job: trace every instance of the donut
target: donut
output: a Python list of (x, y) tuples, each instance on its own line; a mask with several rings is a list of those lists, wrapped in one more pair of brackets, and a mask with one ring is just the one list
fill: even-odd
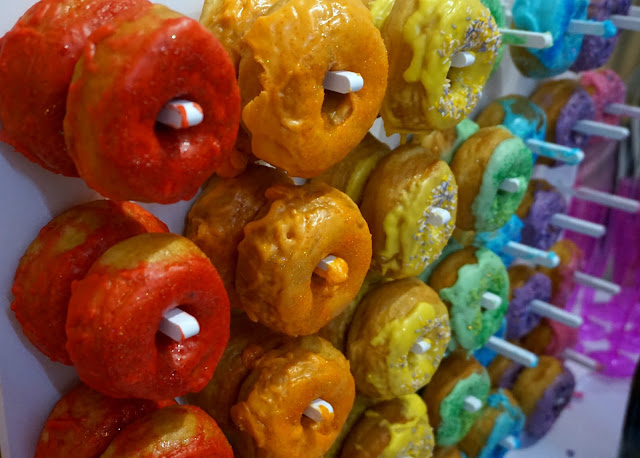
[[(328, 450), (342, 427), (352, 407), (355, 396), (355, 386), (346, 358), (327, 341), (317, 336), (304, 336), (266, 353), (258, 360), (240, 390), (238, 401), (231, 409), (232, 419), (239, 429), (251, 437), (255, 453), (263, 453), (274, 458), (297, 456), (320, 457)], [(322, 421), (316, 422), (302, 414), (311, 402), (319, 398), (332, 405), (333, 413), (323, 408)]]
[(235, 274), (238, 254), (236, 248), (244, 237), (244, 226), (255, 219), (259, 212), (269, 203), (265, 196), (265, 191), (273, 184), (293, 184), (292, 180), (282, 171), (258, 165), (252, 165), (242, 175), (228, 179), (213, 177), (191, 207), (186, 219), (185, 236), (194, 242), (209, 258), (216, 267), (222, 279), (232, 305), (238, 307), (239, 303), (235, 290)]
[[(244, 239), (238, 244), (238, 259), (236, 273), (236, 288), (242, 307), (251, 319), (280, 332), (294, 336), (313, 334), (344, 310), (360, 289), (370, 264), (371, 254), (371, 236), (359, 209), (345, 194), (322, 183), (310, 183), (302, 186), (274, 185), (266, 191), (266, 198), (271, 201), (270, 207), (263, 210), (263, 216), (247, 224), (244, 229)], [(313, 275), (318, 263), (330, 255), (342, 259), (348, 268), (343, 278), (334, 279)]]
[[(416, 278), (408, 278), (381, 284), (369, 292), (359, 304), (349, 329), (346, 355), (350, 362), (358, 392), (374, 399), (389, 399), (415, 392), (427, 384), (436, 371), (450, 340), (449, 318), (446, 307), (434, 291)], [(411, 348), (419, 342), (426, 342), (427, 351), (415, 352)]]
[(506, 335), (508, 340), (519, 339), (532, 330), (539, 324), (542, 317), (532, 312), (530, 304), (535, 299), (548, 303), (551, 298), (551, 280), (545, 275), (526, 265), (515, 265), (508, 269), (510, 288), (510, 297), (509, 306), (507, 310), (506, 317), (508, 322)]
[(549, 268), (542, 266), (538, 266), (538, 270), (542, 273), (546, 275), (551, 279), (552, 289), (551, 303), (560, 308), (566, 308), (570, 298), (574, 292), (577, 284), (574, 277), (575, 273), (582, 269), (584, 258), (583, 253), (577, 245), (569, 239), (562, 239), (554, 244), (551, 249), (560, 259), (558, 266), (554, 268)]
[[(507, 272), (499, 257), (489, 250), (483, 248), (467, 247), (450, 255), (439, 264), (430, 277), (429, 284), (439, 295), (449, 310), (452, 335), (457, 345), (469, 351), (474, 351), (485, 345), (488, 340), (499, 328), (507, 310), (509, 287), (509, 280)], [(500, 297), (503, 301), (494, 311), (482, 308), (482, 295), (486, 292), (490, 292)]]
[(193, 458), (202, 457), (233, 458), (234, 454), (231, 447), (213, 419), (196, 406), (184, 405), (173, 405), (159, 409), (129, 425), (120, 432), (100, 458), (118, 458), (133, 457), (150, 458), (159, 456)]
[(539, 325), (521, 339), (520, 343), (523, 348), (540, 355), (550, 355), (558, 358), (562, 357), (565, 350), (572, 348), (578, 344), (579, 329), (570, 327), (556, 321), (543, 319)]
[(342, 428), (333, 443), (330, 449), (324, 454), (323, 458), (334, 458), (339, 457), (345, 441), (356, 423), (361, 419), (363, 415), (374, 402), (369, 399), (360, 395), (356, 395), (353, 406)]
[(46, 421), (36, 447), (35, 458), (67, 458), (71, 456), (86, 457), (98, 457), (105, 451), (112, 440), (127, 425), (164, 406), (175, 404), (175, 400), (157, 401), (134, 399), (116, 399), (105, 396), (80, 383), (57, 402)]
[[(595, 106), (595, 113), (594, 120), (613, 125), (620, 125), (620, 116), (607, 113), (605, 110), (608, 105), (615, 103), (624, 104), (626, 97), (626, 85), (617, 73), (609, 69), (601, 69), (593, 71), (585, 72), (580, 75), (580, 84), (584, 87), (591, 97)], [(602, 137), (593, 137), (594, 140)]]
[(341, 458), (359, 458), (378, 457), (383, 458), (406, 457), (431, 457), (434, 446), (434, 439), (427, 412), (427, 407), (422, 399), (417, 394), (410, 394), (379, 403), (368, 409), (352, 429), (346, 440), (341, 453)]
[(572, 129), (578, 120), (592, 120), (595, 115), (595, 104), (585, 89), (576, 81), (568, 79), (548, 81), (537, 87), (530, 99), (544, 110), (548, 118), (547, 141), (574, 148), (583, 148), (587, 143), (589, 136)]
[(515, 213), (502, 227), (495, 231), (491, 232), (479, 232), (475, 234), (474, 245), (484, 247), (492, 251), (501, 258), (502, 262), (507, 266), (514, 262), (515, 257), (506, 253), (503, 249), (509, 242), (521, 242), (522, 236), (522, 231), (524, 224)]
[[(477, 102), (497, 58), (501, 40), (498, 28), (488, 9), (478, 0), (459, 2), (442, 2), (438, 0), (414, 0), (395, 3), (381, 31), (389, 56), (389, 79), (387, 91), (380, 111), (387, 133), (407, 133), (446, 129), (453, 127), (470, 114)], [(462, 68), (451, 67), (451, 57), (458, 52), (471, 52), (476, 58), (472, 65)]]
[[(523, 197), (532, 172), (533, 163), (531, 152), (520, 138), (514, 136), (503, 126), (482, 128), (461, 145), (453, 158), (450, 167), (459, 186), (457, 226), (463, 230), (474, 230), (480, 232), (488, 232), (496, 230), (506, 223), (516, 210)], [(506, 192), (499, 188), (503, 181), (509, 178), (518, 179), (519, 189), (514, 192)], [(471, 168), (468, 164), (475, 164)]]
[[(310, 178), (323, 172), (339, 161), (361, 141), (377, 117), (386, 86), (388, 67), (385, 47), (378, 30), (373, 25), (369, 11), (359, 0), (291, 0), (277, 4), (268, 15), (260, 17), (244, 36), (245, 48), (241, 56), (238, 73), (243, 105), (242, 120), (251, 135), (253, 152), (257, 157), (285, 170), (292, 176)], [(365, 83), (360, 91), (345, 94), (324, 90), (323, 83), (327, 71), (340, 70), (359, 73)], [(346, 42), (356, 43), (356, 46), (345, 46)], [(301, 41), (301, 35), (309, 38)]]
[(453, 253), (458, 251), (466, 247), (454, 237), (452, 237), (442, 251), (441, 255), (431, 264), (417, 277), (423, 282), (428, 284), (431, 276), (440, 263)]
[[(598, 68), (605, 65), (613, 53), (619, 37), (619, 32), (609, 36), (601, 36), (589, 35), (585, 36), (577, 58), (571, 67), (574, 72), (581, 72)], [(602, 21), (609, 19), (611, 15), (628, 15), (631, 5), (631, 0), (590, 0), (587, 12), (587, 16), (589, 20)]]
[(0, 51), (0, 140), (11, 145), (27, 158), (53, 172), (69, 176), (77, 176), (76, 167), (68, 154), (63, 133), (63, 120), (65, 115), (67, 94), (75, 66), (90, 35), (102, 26), (110, 26), (120, 22), (130, 20), (148, 9), (152, 4), (146, 0), (41, 0), (30, 8), (18, 21), (13, 28), (2, 37)]
[(425, 150), (433, 154), (449, 164), (461, 144), (478, 130), (479, 126), (472, 120), (466, 118), (454, 127), (440, 131), (433, 131), (413, 134), (411, 143), (420, 144)]
[(229, 154), (221, 158), (221, 161), (216, 171), (216, 175), (225, 178), (232, 178), (244, 172), (249, 164), (257, 160), (253, 154), (251, 148), (251, 141), (245, 130), (240, 126), (236, 139), (236, 142)]
[[(135, 200), (148, 202), (169, 203), (190, 199), (233, 147), (239, 126), (240, 100), (234, 70), (227, 54), (217, 40), (197, 22), (161, 5), (154, 5), (134, 21), (125, 23), (116, 28), (105, 28), (90, 37), (83, 56), (77, 63), (69, 90), (64, 128), (67, 147), (80, 175), (89, 186), (106, 196), (118, 200)], [(176, 98), (186, 98), (199, 104), (205, 113), (202, 123), (185, 129), (174, 129), (155, 122), (157, 115), (167, 102)]]
[[(397, 148), (389, 155), (382, 159), (371, 175), (366, 185), (360, 208), (372, 234), (373, 254), (371, 269), (375, 272), (389, 278), (404, 278), (418, 275), (430, 264), (436, 260), (452, 234), (456, 223), (457, 196), (458, 190), (454, 176), (446, 163), (435, 158), (418, 145), (405, 145)], [(435, 224), (430, 219), (439, 207), (449, 213), (450, 219), (442, 224)]]
[(513, 385), (524, 368), (524, 366), (512, 360), (501, 355), (498, 355), (489, 365), (487, 368), (488, 373), (491, 380), (491, 385), (498, 388), (511, 389)]
[(550, 356), (539, 356), (539, 363), (537, 367), (524, 369), (518, 377), (511, 391), (518, 402), (527, 418), (525, 426), (525, 431), (529, 437), (535, 440), (544, 436), (551, 428), (560, 414), (571, 400), (575, 387), (575, 379), (572, 373), (558, 360)]
[(366, 184), (371, 174), (382, 158), (386, 156), (390, 151), (389, 146), (381, 142), (368, 132), (361, 142), (339, 162), (334, 165), (328, 170), (313, 178), (312, 182), (318, 181), (323, 182), (347, 194), (356, 204), (360, 205)]
[(447, 446), (445, 447), (435, 447), (433, 453), (432, 458), (465, 458), (457, 447), (453, 446)]
[(517, 215), (523, 223), (521, 238), (522, 243), (543, 250), (549, 250), (562, 234), (563, 229), (550, 223), (554, 214), (566, 214), (568, 210), (568, 205), (563, 194), (545, 180), (541, 179), (535, 179), (530, 181), (525, 194), (520, 205), (516, 211)]
[(457, 444), (468, 432), (482, 411), (470, 412), (464, 408), (465, 400), (468, 396), (473, 396), (485, 404), (490, 391), (490, 381), (486, 369), (465, 352), (455, 351), (445, 358), (429, 384), (425, 388), (422, 393), (422, 397), (427, 405), (430, 421), (434, 429), (438, 446), (448, 446)]
[[(229, 334), (229, 302), (221, 280), (215, 268), (195, 244), (183, 237), (172, 234), (142, 234), (118, 243), (101, 255), (84, 278), (73, 283), (66, 325), (67, 349), (81, 380), (96, 390), (113, 397), (137, 397), (147, 399), (169, 399), (202, 389), (210, 379), (227, 342)], [(197, 319), (200, 327), (200, 333), (179, 343), (157, 332), (163, 314), (177, 306)]]
[(469, 432), (458, 444), (459, 448), (470, 458), (503, 458), (510, 449), (503, 446), (500, 442), (510, 437), (518, 440), (523, 430), (525, 422), (525, 417), (517, 402), (510, 392), (503, 389), (499, 389), (492, 392), (487, 399), (487, 405), (473, 425)]
[(99, 200), (76, 206), (62, 213), (48, 223), (29, 246), (21, 259), (16, 272), (12, 288), (14, 299), (11, 305), (24, 334), (34, 346), (52, 360), (68, 365), (72, 364), (65, 346), (67, 340), (65, 326), (72, 282), (83, 278), (93, 263), (110, 247), (120, 241), (133, 236), (149, 232), (168, 232), (167, 226), (150, 213), (134, 203)]
[(583, 40), (583, 34), (569, 34), (567, 30), (571, 20), (587, 20), (587, 14), (588, 0), (515, 0), (512, 9), (512, 28), (534, 32), (550, 32), (553, 39), (553, 46), (543, 49), (539, 49), (511, 46), (510, 51), (513, 62), (521, 73), (526, 76), (539, 79), (548, 78), (558, 75), (568, 70), (578, 56)]

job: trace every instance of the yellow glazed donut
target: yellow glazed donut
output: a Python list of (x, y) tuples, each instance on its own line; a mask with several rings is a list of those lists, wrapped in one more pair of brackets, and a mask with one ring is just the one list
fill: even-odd
[[(310, 178), (323, 172), (339, 161), (361, 141), (377, 117), (386, 87), (388, 69), (386, 51), (378, 30), (373, 25), (369, 11), (359, 0), (290, 0), (283, 4), (274, 6), (268, 15), (259, 18), (244, 36), (245, 47), (240, 62), (238, 75), (243, 106), (242, 119), (252, 138), (252, 148), (255, 156), (289, 172), (293, 176)], [(364, 84), (361, 90), (345, 94), (325, 90), (323, 84), (327, 71), (354, 71), (362, 76)]]
[[(496, 59), (501, 42), (498, 28), (489, 11), (479, 0), (455, 1), (429, 0), (409, 0), (395, 3), (381, 31), (389, 53), (389, 83), (381, 111), (387, 133), (395, 132), (406, 133), (453, 127), (468, 116), (478, 101)], [(458, 52), (471, 52), (475, 57), (475, 63), (463, 68), (451, 68), (451, 57)]]
[[(399, 396), (413, 393), (428, 383), (438, 367), (450, 340), (449, 318), (445, 305), (434, 291), (416, 278), (408, 278), (379, 285), (367, 294), (359, 305), (348, 333), (347, 354), (359, 393), (378, 399), (389, 399)], [(422, 350), (416, 351), (413, 345), (424, 345)]]
[[(453, 232), (456, 222), (458, 188), (452, 172), (446, 162), (433, 159), (432, 153), (425, 151), (421, 146), (405, 145), (396, 149), (382, 160), (371, 175), (365, 189), (360, 208), (372, 234), (373, 248), (372, 270), (390, 278), (404, 278), (419, 275), (424, 269), (438, 258)], [(450, 220), (443, 224), (434, 224), (432, 218), (437, 208), (445, 210), (450, 214)]]

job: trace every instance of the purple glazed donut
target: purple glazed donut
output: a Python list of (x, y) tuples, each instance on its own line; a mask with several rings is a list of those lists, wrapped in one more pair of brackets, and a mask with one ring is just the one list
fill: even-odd
[[(595, 105), (595, 120), (601, 122), (617, 126), (620, 122), (620, 116), (609, 114), (604, 110), (609, 104), (616, 103), (624, 104), (626, 97), (626, 84), (615, 71), (608, 69), (601, 69), (599, 70), (586, 72), (581, 75), (580, 82), (590, 95)], [(594, 137), (594, 139), (599, 139), (602, 137)]]
[(511, 299), (508, 307), (506, 316), (508, 325), (506, 335), (509, 340), (521, 338), (535, 328), (543, 318), (539, 315), (531, 312), (530, 303), (535, 299), (547, 302), (551, 299), (551, 280), (545, 275), (526, 265), (516, 265), (509, 268), (508, 271), (511, 289), (510, 295)]
[(545, 180), (537, 179), (530, 181), (527, 191), (516, 213), (522, 221), (524, 225), (521, 234), (521, 243), (543, 250), (548, 250), (559, 238), (563, 230), (550, 224), (553, 215), (560, 213), (567, 213), (568, 209), (568, 205), (562, 194)]

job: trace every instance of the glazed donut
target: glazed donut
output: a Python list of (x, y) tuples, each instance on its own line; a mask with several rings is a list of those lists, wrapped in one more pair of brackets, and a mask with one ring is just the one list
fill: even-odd
[(341, 458), (363, 458), (376, 457), (383, 458), (406, 457), (431, 457), (434, 446), (434, 439), (427, 412), (427, 407), (422, 399), (417, 394), (410, 394), (379, 403), (368, 409), (349, 433), (342, 450)]
[(559, 358), (563, 357), (563, 352), (567, 349), (572, 348), (578, 344), (579, 329), (570, 327), (556, 321), (543, 319), (539, 325), (521, 339), (520, 343), (523, 348), (540, 355), (549, 355)]
[(346, 157), (326, 171), (314, 178), (313, 182), (318, 181), (323, 182), (347, 194), (356, 204), (360, 205), (366, 184), (371, 174), (382, 158), (386, 156), (390, 151), (389, 146), (381, 142), (368, 132), (362, 141)]
[[(220, 277), (206, 256), (188, 239), (172, 234), (144, 234), (130, 238), (111, 247), (95, 262), (84, 278), (73, 283), (66, 326), (67, 349), (81, 380), (96, 390), (113, 397), (136, 397), (148, 399), (169, 399), (202, 389), (210, 379), (227, 342), (229, 334), (229, 302)], [(182, 342), (177, 342), (157, 332), (163, 314), (177, 306), (197, 319), (200, 327), (200, 333)]]
[[(437, 160), (420, 146), (412, 145), (405, 145), (397, 148), (389, 155), (382, 159), (371, 175), (364, 191), (361, 206), (362, 214), (368, 224), (372, 234), (373, 254), (371, 269), (375, 272), (389, 278), (404, 278), (418, 275), (430, 264), (436, 260), (451, 236), (456, 223), (458, 186), (454, 177), (446, 162)], [(449, 213), (450, 219), (442, 224), (435, 224), (431, 220), (437, 208), (445, 210)]]
[[(497, 58), (501, 40), (498, 28), (488, 9), (478, 0), (459, 2), (442, 2), (437, 0), (395, 2), (381, 31), (389, 56), (389, 81), (387, 90), (380, 112), (388, 134), (394, 132), (407, 133), (446, 129), (453, 127), (469, 115), (475, 106)], [(451, 67), (451, 57), (458, 52), (474, 53), (475, 61), (472, 65), (462, 68)]]
[(523, 223), (521, 238), (522, 243), (543, 250), (549, 250), (562, 234), (563, 229), (550, 223), (554, 214), (566, 214), (568, 210), (568, 205), (563, 194), (545, 180), (535, 179), (530, 181), (526, 192), (516, 213)]
[[(64, 123), (67, 147), (80, 175), (91, 188), (112, 199), (167, 203), (190, 199), (233, 147), (238, 129), (240, 112), (239, 93), (232, 65), (227, 54), (215, 38), (195, 21), (170, 10), (162, 5), (154, 5), (135, 21), (122, 24), (117, 28), (104, 29), (91, 36), (83, 58), (77, 63), (67, 101), (67, 112)], [(168, 101), (181, 97), (197, 102), (203, 108), (204, 118), (201, 124), (184, 129), (174, 129), (155, 122), (157, 115)]]
[(512, 388), (512, 393), (520, 405), (527, 418), (525, 431), (530, 438), (538, 439), (544, 436), (551, 428), (560, 414), (571, 400), (575, 386), (575, 379), (572, 373), (558, 360), (550, 356), (539, 356), (539, 363), (537, 367), (523, 369)]
[(125, 427), (136, 420), (164, 406), (175, 404), (175, 400), (170, 400), (158, 402), (154, 401), (137, 399), (115, 399), (107, 397), (95, 391), (83, 384), (79, 384), (60, 399), (53, 408), (42, 430), (36, 449), (35, 458), (67, 458), (72, 456), (85, 457), (96, 457), (102, 454), (116, 435)]
[(488, 373), (491, 380), (491, 385), (499, 388), (510, 389), (512, 388), (520, 373), (524, 370), (524, 366), (512, 360), (501, 355), (498, 355), (489, 365), (487, 368)]
[[(594, 120), (613, 125), (619, 125), (621, 117), (617, 115), (610, 114), (605, 111), (605, 108), (612, 103), (624, 104), (626, 97), (626, 85), (617, 73), (610, 69), (600, 69), (595, 71), (585, 72), (580, 75), (580, 84), (586, 89), (594, 103), (595, 107), (595, 113)], [(595, 140), (600, 137), (594, 137)]]
[(518, 440), (523, 430), (525, 422), (525, 417), (516, 400), (508, 390), (498, 389), (490, 394), (487, 400), (487, 405), (482, 411), (479, 417), (475, 422), (469, 432), (458, 444), (459, 448), (470, 458), (503, 458), (510, 449), (502, 446), (501, 441), (510, 437)]
[(422, 393), (423, 398), (427, 405), (431, 423), (436, 433), (436, 444), (440, 446), (456, 445), (468, 432), (482, 411), (470, 412), (464, 408), (465, 400), (468, 396), (473, 396), (485, 404), (490, 391), (490, 381), (486, 369), (465, 352), (455, 351), (443, 360), (440, 367)]
[(11, 307), (25, 335), (33, 345), (52, 360), (68, 365), (72, 364), (65, 346), (67, 340), (65, 326), (72, 282), (83, 278), (93, 263), (109, 248), (120, 241), (133, 236), (149, 232), (168, 232), (167, 226), (141, 207), (131, 202), (118, 203), (105, 200), (99, 200), (76, 206), (59, 215), (48, 223), (29, 246), (21, 259), (15, 275), (12, 290), (14, 297)]
[[(238, 261), (236, 273), (236, 288), (242, 307), (253, 321), (258, 321), (277, 331), (294, 336), (313, 334), (345, 309), (361, 287), (368, 269), (371, 257), (371, 237), (366, 223), (356, 205), (344, 194), (322, 183), (310, 183), (302, 186), (274, 185), (266, 191), (266, 198), (272, 201), (270, 208), (264, 208), (262, 216), (245, 226), (243, 239), (238, 246)], [(313, 273), (318, 263), (330, 255), (343, 259), (347, 266), (346, 278), (337, 280), (325, 279)]]
[[(449, 319), (445, 305), (434, 291), (416, 278), (409, 278), (381, 284), (367, 294), (358, 306), (349, 330), (346, 355), (350, 362), (358, 392), (375, 399), (389, 399), (415, 392), (427, 384), (437, 369), (449, 342), (450, 336)], [(413, 351), (414, 344), (425, 343), (426, 351), (417, 352)]]
[(538, 270), (546, 275), (551, 279), (552, 287), (552, 292), (551, 303), (560, 308), (566, 308), (568, 302), (575, 290), (577, 284), (574, 277), (575, 273), (581, 269), (583, 264), (584, 258), (583, 253), (577, 245), (569, 239), (562, 239), (554, 244), (550, 249), (560, 258), (560, 262), (558, 266), (554, 268), (549, 268), (542, 266), (538, 266)]
[(510, 300), (506, 315), (508, 324), (506, 337), (510, 340), (519, 339), (536, 327), (540, 322), (542, 317), (531, 311), (531, 302), (536, 299), (548, 303), (551, 298), (551, 280), (545, 275), (526, 265), (515, 265), (508, 269), (510, 288)]
[[(388, 68), (385, 48), (379, 32), (372, 23), (370, 13), (359, 0), (290, 0), (272, 8), (269, 14), (256, 20), (253, 26), (244, 36), (245, 46), (239, 65), (239, 80), (243, 104), (242, 119), (251, 134), (253, 152), (257, 157), (285, 170), (292, 176), (310, 178), (323, 172), (339, 161), (361, 141), (376, 118), (385, 92)], [(365, 82), (361, 90), (346, 95), (322, 89), (326, 72), (344, 70), (359, 73)], [(344, 46), (350, 41), (356, 46)], [(309, 37), (301, 41), (300, 36)]]
[[(503, 126), (482, 128), (460, 146), (450, 165), (459, 187), (459, 193), (457, 225), (461, 230), (474, 230), (480, 232), (488, 232), (496, 230), (505, 224), (513, 214), (522, 200), (532, 173), (533, 164), (531, 152), (519, 137), (515, 137)], [(516, 192), (501, 191), (500, 186), (507, 178), (516, 178), (520, 184)], [(475, 164), (471, 168), (468, 164)]]
[(243, 175), (230, 179), (212, 178), (192, 206), (186, 218), (185, 236), (194, 242), (209, 258), (217, 268), (225, 286), (232, 306), (239, 306), (235, 288), (235, 274), (238, 254), (237, 247), (244, 236), (244, 226), (254, 220), (263, 207), (269, 204), (265, 196), (265, 191), (273, 184), (293, 184), (292, 180), (283, 172), (269, 167), (251, 165)]
[[(316, 336), (304, 336), (266, 353), (256, 362), (253, 369), (242, 385), (237, 403), (231, 409), (232, 419), (239, 429), (252, 437), (252, 444), (257, 450), (275, 458), (296, 456), (321, 457), (330, 447), (343, 425), (353, 405), (355, 394), (355, 386), (346, 358), (327, 341)], [(333, 414), (323, 408), (322, 421), (318, 422), (302, 415), (307, 406), (319, 397), (333, 406)]]
[(440, 131), (432, 131), (424, 133), (415, 133), (412, 138), (411, 143), (420, 144), (426, 152), (431, 152), (435, 156), (449, 164), (457, 150), (463, 142), (472, 135), (476, 133), (479, 128), (477, 124), (466, 117), (458, 124), (454, 127)]
[(68, 88), (72, 78), (74, 68), (90, 35), (97, 29), (105, 25), (112, 26), (119, 22), (131, 20), (149, 8), (152, 4), (146, 0), (41, 0), (29, 9), (19, 20), (11, 30), (2, 37), (0, 49), (0, 121), (2, 125), (0, 140), (9, 144), (30, 160), (54, 172), (69, 176), (78, 176), (76, 168), (66, 149), (63, 128)]
[[(467, 247), (451, 254), (438, 265), (430, 277), (429, 284), (438, 293), (449, 310), (452, 335), (457, 345), (469, 351), (476, 350), (485, 345), (488, 340), (499, 328), (505, 315), (508, 303), (509, 281), (507, 272), (499, 257), (486, 248)], [(500, 297), (502, 301), (500, 305), (493, 310), (483, 309), (482, 304), (482, 297), (485, 292), (490, 292)]]
[(568, 79), (548, 81), (539, 86), (531, 96), (531, 100), (545, 111), (548, 120), (547, 141), (570, 147), (581, 148), (587, 144), (589, 136), (572, 129), (578, 120), (592, 120), (595, 115), (595, 104), (585, 89), (576, 81)]
[(356, 395), (353, 406), (344, 424), (337, 437), (328, 451), (324, 454), (323, 458), (334, 458), (339, 457), (345, 441), (349, 435), (354, 426), (361, 418), (367, 409), (372, 406), (373, 401), (361, 395)]
[(481, 127), (486, 127), (502, 125), (507, 128), (510, 132), (526, 141), (532, 139), (541, 140), (545, 140), (547, 128), (547, 118), (545, 113), (542, 109), (527, 98), (520, 95), (509, 95), (497, 99), (492, 102), (480, 113), (476, 119), (476, 123)]
[(184, 405), (172, 405), (158, 410), (140, 419), (123, 429), (111, 443), (101, 458), (156, 457), (156, 456), (194, 458), (202, 457), (233, 458), (234, 454), (231, 447), (213, 419), (196, 406)]
[(553, 77), (567, 71), (577, 58), (583, 41), (583, 34), (569, 34), (567, 30), (571, 20), (587, 20), (588, 0), (515, 0), (512, 9), (512, 28), (534, 32), (550, 32), (553, 38), (553, 44), (550, 48), (539, 49), (511, 46), (510, 51), (513, 62), (521, 73), (526, 76), (540, 79)]

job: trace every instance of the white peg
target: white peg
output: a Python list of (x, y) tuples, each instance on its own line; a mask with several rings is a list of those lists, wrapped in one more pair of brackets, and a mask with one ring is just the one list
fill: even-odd
[(304, 415), (308, 417), (317, 423), (323, 422), (322, 407), (327, 409), (329, 413), (333, 414), (334, 412), (332, 405), (320, 398), (313, 401), (308, 405), (304, 411)]
[[(636, 119), (640, 119), (640, 107), (634, 106), (618, 103), (611, 103), (604, 108), (605, 112), (611, 115), (621, 116), (628, 117)], [(637, 19), (640, 21), (640, 18)]]
[(330, 255), (318, 262), (317, 267), (325, 272), (328, 272), (330, 267), (332, 263), (336, 261), (336, 256), (332, 255)]
[(605, 123), (589, 120), (580, 120), (573, 125), (573, 130), (590, 136), (599, 136), (610, 139), (617, 140), (623, 140), (629, 136), (629, 130), (625, 127), (610, 125)]
[(568, 147), (535, 139), (530, 139), (525, 142), (527, 146), (531, 151), (539, 156), (546, 157), (565, 162), (570, 165), (576, 165), (582, 162), (584, 158), (584, 153), (581, 149)]
[(531, 311), (536, 314), (561, 323), (570, 327), (576, 328), (581, 326), (583, 322), (582, 317), (566, 311), (546, 302), (535, 299), (528, 304), (531, 308)]
[(631, 6), (628, 15), (632, 17), (640, 17), (640, 6)]
[(582, 272), (575, 272), (574, 277), (575, 281), (579, 284), (599, 290), (611, 295), (615, 295), (619, 294), (621, 290), (620, 286), (616, 284), (603, 279), (586, 274)]
[(478, 398), (474, 396), (467, 396), (464, 400), (464, 407), (462, 408), (468, 412), (473, 413), (477, 412), (481, 409), (483, 405), (482, 401)]
[(574, 362), (584, 367), (593, 371), (598, 371), (603, 367), (600, 363), (594, 359), (580, 353), (579, 353), (572, 349), (567, 348), (563, 352), (561, 356), (563, 358)]
[(360, 74), (348, 71), (329, 71), (325, 76), (323, 83), (324, 88), (330, 91), (346, 94), (359, 91), (363, 88), (364, 82), (362, 77)]
[(502, 302), (502, 298), (495, 294), (488, 291), (482, 294), (481, 303), (482, 308), (491, 311), (495, 310), (501, 306)]
[(503, 252), (509, 255), (525, 260), (529, 261), (535, 264), (544, 266), (549, 268), (553, 268), (558, 266), (560, 262), (560, 258), (552, 251), (545, 251), (516, 242), (510, 240), (502, 249)]
[(451, 220), (451, 216), (450, 212), (445, 209), (437, 207), (435, 207), (428, 210), (427, 215), (425, 219), (426, 223), (431, 225), (438, 226), (445, 225)]
[(167, 103), (159, 113), (156, 119), (158, 122), (176, 129), (186, 128), (195, 126), (199, 124), (203, 121), (204, 117), (203, 111), (200, 105), (194, 102), (186, 100), (176, 99)]
[(594, 223), (569, 216), (565, 214), (558, 214), (553, 215), (550, 221), (550, 224), (557, 227), (582, 234), (596, 238), (602, 237), (606, 233), (606, 229), (603, 225)]
[(640, 213), (640, 201), (599, 191), (585, 187), (578, 187), (569, 191), (570, 194), (579, 199), (600, 204), (608, 207), (617, 209), (631, 213)]
[(549, 32), (533, 32), (529, 31), (504, 28), (499, 28), (499, 31), (502, 35), (503, 43), (513, 46), (540, 49), (545, 49), (553, 46), (553, 35)]
[(159, 326), (159, 331), (166, 335), (175, 341), (180, 342), (196, 335), (200, 332), (199, 324), (195, 317), (178, 308), (174, 308), (164, 314)]
[(510, 435), (500, 441), (499, 444), (502, 447), (508, 450), (515, 450), (520, 448), (520, 443), (519, 439), (512, 435)]
[(567, 28), (567, 34), (589, 35), (598, 36), (609, 38), (615, 35), (617, 31), (615, 26), (610, 20), (600, 21), (584, 20), (572, 19)]
[(431, 342), (427, 339), (423, 340), (420, 340), (413, 344), (413, 345), (410, 350), (411, 353), (418, 354), (423, 354), (428, 351), (431, 347)]
[(515, 345), (505, 340), (495, 336), (491, 336), (485, 346), (489, 349), (501, 355), (527, 367), (536, 367), (538, 364), (538, 356), (531, 352), (521, 347)]
[(469, 67), (475, 63), (475, 54), (468, 52), (464, 51), (462, 52), (457, 52), (451, 56), (451, 67), (460, 68)]
[(619, 15), (611, 15), (609, 18), (614, 25), (619, 29), (634, 31), (640, 31), (640, 18), (631, 16)]
[(503, 182), (499, 185), (499, 189), (506, 192), (511, 193), (515, 193), (519, 191), (520, 189), (520, 180), (517, 178), (509, 178), (502, 181)]

